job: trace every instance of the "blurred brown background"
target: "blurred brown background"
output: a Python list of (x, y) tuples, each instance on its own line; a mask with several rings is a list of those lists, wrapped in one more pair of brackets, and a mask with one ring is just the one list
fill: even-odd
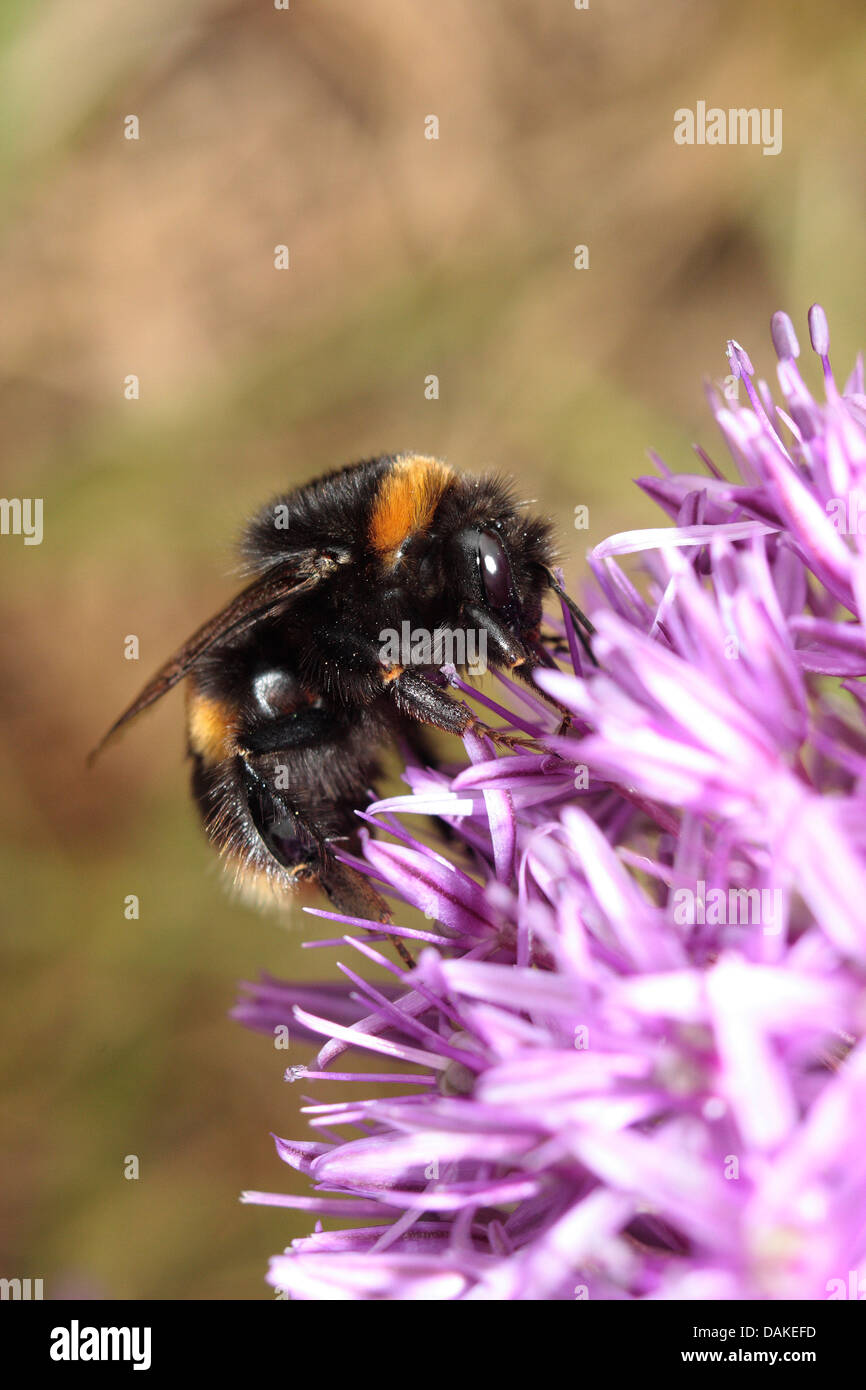
[[(724, 339), (734, 334), (770, 372), (769, 314), (785, 306), (803, 331), (808, 303), (820, 298), (830, 314), (836, 364), (847, 364), (866, 336), (863, 134), (866, 64), (860, 0), (804, 7), (748, 0), (593, 0), (585, 12), (565, 0), (295, 0), (282, 12), (270, 0), (6, 1), (0, 16), (0, 419), (4, 495), (45, 498), (44, 544), (1, 537), (4, 984), (1, 1276), (44, 1277), (46, 1297), (261, 1298), (265, 1257), (311, 1226), (310, 1217), (237, 1205), (239, 1189), (289, 1187), (267, 1133), (305, 1134), (281, 1068), (309, 1056), (302, 1044), (289, 1057), (226, 1019), (240, 977), (332, 973), (334, 952), (300, 952), (317, 923), (260, 918), (226, 897), (187, 798), (180, 695), (170, 698), (88, 774), (84, 753), (168, 651), (232, 592), (232, 543), (243, 517), (275, 491), (372, 452), (417, 448), (469, 469), (499, 466), (556, 518), (573, 584), (589, 543), (657, 517), (632, 484), (650, 444), (685, 469), (692, 439), (716, 447), (701, 393), (701, 375), (724, 378)], [(754, 147), (677, 147), (672, 113), (701, 99), (711, 105), (783, 108), (784, 151), (773, 159)], [(570, 524), (577, 503), (590, 505), (589, 534)], [(141, 662), (122, 659), (127, 633), (140, 636)], [(123, 1180), (124, 1155), (140, 1156), (140, 1181)], [(124, 920), (123, 899), (140, 894), (141, 920)], [(589, 245), (590, 269), (573, 269), (574, 245)], [(274, 246), (290, 247), (291, 269), (274, 269)], [(124, 400), (124, 378), (139, 375), (140, 400)], [(128, 114), (140, 118), (140, 140), (123, 138)], [(424, 378), (439, 376), (440, 399), (425, 400)], [(429, 114), (440, 118), (439, 141), (423, 138)]]

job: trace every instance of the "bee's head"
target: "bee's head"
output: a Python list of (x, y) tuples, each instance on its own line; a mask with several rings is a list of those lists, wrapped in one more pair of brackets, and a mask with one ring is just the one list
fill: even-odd
[(503, 481), (492, 477), (464, 477), (441, 504), (434, 525), (440, 581), (449, 599), (449, 607), (463, 627), (476, 627), (485, 632), (487, 651), (494, 663), (513, 667), (527, 658), (526, 640), (535, 640), (542, 615), (543, 596), (549, 585), (548, 573), (552, 558), (549, 523), (525, 513), (514, 501)]

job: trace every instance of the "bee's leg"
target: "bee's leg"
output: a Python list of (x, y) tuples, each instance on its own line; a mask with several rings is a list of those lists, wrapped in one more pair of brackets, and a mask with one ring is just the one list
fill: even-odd
[[(329, 853), (319, 867), (316, 876), (320, 885), (338, 911), (348, 916), (375, 920), (387, 925), (392, 923), (393, 915), (388, 904), (365, 875), (333, 858)], [(393, 944), (399, 956), (408, 969), (414, 969), (415, 961), (401, 940), (394, 939)]]
[(528, 740), (489, 727), (481, 722), (468, 706), (457, 700), (417, 671), (403, 670), (387, 684), (401, 711), (420, 722), (460, 736), (467, 732), (476, 732), (505, 747), (527, 746)]
[[(334, 856), (323, 828), (291, 802), (283, 790), (271, 789), (266, 776), (243, 759), (242, 776), (249, 812), (257, 831), (270, 852), (297, 882), (306, 878), (318, 884), (341, 914), (391, 924), (392, 917), (387, 903), (363, 874), (339, 862)], [(398, 953), (409, 968), (413, 968), (414, 962), (402, 942), (396, 942)], [(346, 830), (353, 831), (351, 810), (346, 812)]]
[(433, 683), (418, 671), (406, 669), (396, 674), (387, 684), (386, 689), (390, 691), (400, 711), (412, 719), (453, 734), (461, 735), (473, 725), (474, 717), (468, 706), (456, 700), (446, 691)]
[(538, 636), (530, 636), (523, 639), (530, 657), (523, 667), (518, 668), (518, 674), (525, 675), (532, 672), (532, 670), (539, 666), (549, 669), (557, 670), (558, 668), (553, 658)]
[(338, 911), (349, 916), (366, 918), (389, 925), (393, 919), (390, 907), (365, 875), (333, 858), (329, 853), (317, 869), (316, 876), (320, 885)]
[(559, 670), (546, 645), (538, 637), (528, 636), (523, 639), (529, 654), (527, 661), (521, 666), (514, 670), (513, 674), (531, 686), (534, 694), (562, 716), (556, 733), (562, 737), (572, 725), (573, 719), (571, 711), (563, 704), (537, 684), (533, 675), (538, 668)]

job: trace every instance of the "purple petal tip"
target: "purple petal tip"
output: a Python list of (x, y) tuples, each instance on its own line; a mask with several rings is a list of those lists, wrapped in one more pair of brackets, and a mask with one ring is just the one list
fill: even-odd
[(779, 311), (774, 314), (771, 321), (771, 331), (774, 347), (778, 357), (782, 360), (799, 357), (800, 347), (791, 318), (786, 313)]
[(727, 355), (736, 376), (754, 376), (754, 368), (747, 352), (736, 340), (730, 339), (727, 345)]
[(825, 312), (822, 306), (816, 303), (812, 305), (809, 311), (808, 318), (811, 342), (816, 353), (823, 357), (828, 356), (830, 344), (829, 328)]

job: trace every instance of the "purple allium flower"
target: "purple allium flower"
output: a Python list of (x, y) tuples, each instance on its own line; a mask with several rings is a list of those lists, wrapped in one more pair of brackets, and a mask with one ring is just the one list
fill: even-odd
[[(790, 319), (777, 313), (771, 326), (784, 405), (777, 406), (738, 343), (728, 345), (735, 399), (709, 398), (735, 467), (732, 481), (699, 449), (703, 471), (640, 480), (675, 525), (611, 537), (593, 551), (597, 669), (583, 668), (567, 610), (557, 646), (572, 653), (571, 669), (542, 672), (537, 683), (573, 714), (570, 725), (533, 692), (499, 675), (504, 705), (473, 693), (534, 742), (502, 757), (475, 736), (465, 739), (469, 764), (454, 775), (407, 766), (408, 794), (370, 806), (366, 817), (380, 829), (358, 862), (397, 902), (398, 925), (376, 930), (414, 942), (418, 968), (407, 972), (355, 922), (345, 939), (344, 986), (254, 985), (238, 1016), (257, 1027), (288, 1018), (323, 1040), (315, 1071), (292, 1068), (290, 1079), (344, 1078), (346, 1099), (306, 1105), (314, 1140), (276, 1140), (279, 1157), (312, 1179), (312, 1195), (245, 1194), (246, 1198), (355, 1221), (353, 1229), (315, 1231), (272, 1260), (268, 1281), (300, 1299), (823, 1299), (866, 1277), (866, 475), (866, 401), (861, 360), (841, 393), (830, 370), (827, 319), (815, 305), (808, 326), (825, 375), (825, 400), (815, 400), (796, 367), (800, 348)], [(412, 836), (396, 815), (440, 816), (452, 838), (436, 850)], [(361, 1051), (405, 1065), (405, 1073), (336, 1070)], [(401, 901), (425, 911), (430, 930), (408, 931), (398, 922)], [(363, 977), (365, 959), (383, 965), (395, 982), (386, 990)], [(395, 1094), (366, 1099), (362, 1083), (391, 1082)]]

